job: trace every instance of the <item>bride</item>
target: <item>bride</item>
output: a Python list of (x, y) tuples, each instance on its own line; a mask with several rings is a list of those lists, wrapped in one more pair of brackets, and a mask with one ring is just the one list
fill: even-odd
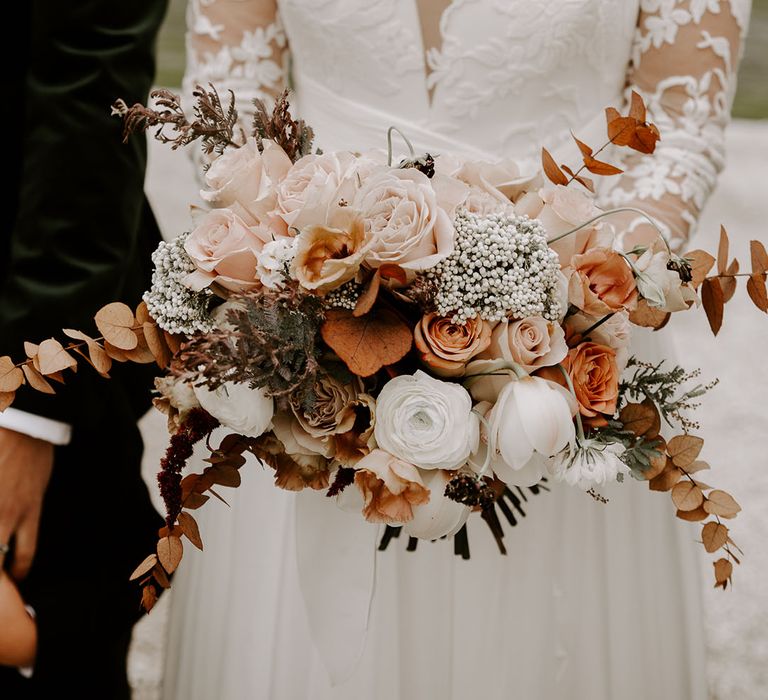
[[(199, 513), (207, 552), (187, 559), (175, 581), (165, 689), (167, 699), (425, 699), (437, 698), (621, 700), (705, 698), (704, 658), (694, 531), (675, 519), (668, 498), (649, 496), (644, 486), (628, 482), (605, 491), (611, 503), (601, 505), (577, 489), (562, 487), (529, 499), (526, 518), (506, 536), (508, 555), (502, 558), (483, 523), (469, 521), (470, 561), (455, 557), (450, 541), (422, 542), (414, 554), (399, 539), (377, 553), (370, 526), (343, 513), (313, 519), (313, 494), (278, 492), (270, 485), (271, 474), (252, 465), (227, 508), (214, 503)], [(600, 139), (605, 105), (621, 106), (630, 88), (642, 93), (663, 138), (653, 156), (625, 155), (621, 174), (601, 196), (604, 205), (641, 207), (662, 223), (675, 247), (683, 246), (723, 164), (723, 135), (735, 86), (735, 71), (750, 11), (746, 0), (311, 0), (209, 0), (191, 0), (187, 84), (212, 82), (235, 91), (245, 114), (252, 97), (268, 97), (291, 85), (293, 106), (316, 131), (317, 145), (326, 150), (383, 147), (388, 126), (395, 125), (423, 152), (462, 152), (484, 159), (536, 157), (542, 145), (557, 148), (560, 162), (574, 162), (568, 130), (591, 144)], [(642, 222), (624, 221), (626, 247), (645, 233)], [(654, 343), (637, 341), (638, 354), (653, 352)]]

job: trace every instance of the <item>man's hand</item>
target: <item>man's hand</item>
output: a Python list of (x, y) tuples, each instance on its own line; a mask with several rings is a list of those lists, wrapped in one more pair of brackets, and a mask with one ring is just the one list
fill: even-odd
[(50, 478), (53, 464), (53, 445), (45, 441), (30, 437), (14, 431), (0, 428), (0, 544), (8, 544), (14, 538), (13, 558), (8, 568), (15, 579), (20, 580), (26, 576), (32, 564), (36, 548), (39, 523), (44, 494)]
[(0, 571), (0, 666), (31, 667), (34, 663), (36, 648), (36, 625), (32, 618), (25, 608), (24, 603), (10, 577), (6, 572)]

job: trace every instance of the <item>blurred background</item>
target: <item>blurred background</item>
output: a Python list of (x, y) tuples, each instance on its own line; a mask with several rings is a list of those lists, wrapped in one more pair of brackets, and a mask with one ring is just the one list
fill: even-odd
[[(680, 314), (674, 321), (678, 358), (688, 368), (701, 367), (704, 382), (716, 376), (722, 381), (696, 416), (708, 438), (703, 456), (712, 466), (711, 482), (733, 494), (744, 509), (733, 525), (734, 537), (745, 552), (743, 563), (734, 574), (735, 588), (725, 593), (711, 589), (711, 557), (702, 558), (702, 583), (707, 632), (709, 700), (765, 700), (768, 696), (768, 513), (768, 459), (764, 443), (768, 430), (768, 370), (764, 356), (768, 347), (768, 323), (750, 303), (743, 285), (725, 309), (725, 323), (717, 339), (712, 338), (703, 313)], [(740, 69), (738, 89), (733, 110), (734, 119), (727, 134), (728, 164), (721, 176), (717, 190), (704, 211), (693, 246), (715, 251), (720, 223), (726, 224), (731, 238), (731, 254), (747, 265), (749, 239), (759, 238), (768, 243), (768, 29), (768, 0), (754, 0), (748, 37)], [(191, 163), (185, 156), (150, 141), (150, 164), (147, 179), (147, 191), (165, 236), (173, 238), (188, 227), (188, 208), (198, 188)], [(165, 624), (170, 598), (167, 594), (149, 616), (137, 627), (129, 670), (136, 700), (160, 700), (161, 695)], [(172, 0), (159, 40), (157, 84), (176, 89), (181, 83), (185, 61), (185, 0)], [(163, 416), (149, 413), (142, 426), (147, 446), (144, 470), (151, 485), (167, 438)]]

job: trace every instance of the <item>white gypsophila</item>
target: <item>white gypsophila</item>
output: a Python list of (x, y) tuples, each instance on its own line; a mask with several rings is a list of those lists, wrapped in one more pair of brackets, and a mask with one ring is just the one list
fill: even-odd
[(245, 383), (226, 382), (216, 389), (212, 391), (204, 387), (195, 387), (194, 391), (201, 406), (224, 426), (242, 435), (255, 438), (260, 436), (270, 427), (274, 413), (274, 403), (272, 398), (266, 395), (263, 389), (253, 389)]
[(350, 310), (354, 310), (363, 291), (363, 286), (354, 280), (350, 280), (339, 287), (329, 292), (324, 298), (324, 303), (327, 308), (341, 308)]
[(263, 286), (272, 289), (282, 287), (290, 275), (289, 268), (295, 254), (297, 238), (293, 237), (283, 237), (265, 243), (262, 249), (257, 255), (256, 275)]
[(452, 253), (427, 273), (427, 277), (437, 283), (438, 291), (434, 300), (439, 314), (451, 317), (454, 323), (463, 323), (470, 318), (479, 317), (492, 322), (508, 317), (524, 318), (531, 316), (541, 316), (548, 320), (558, 321), (562, 304), (559, 293), (560, 267), (558, 254), (547, 245), (546, 232), (538, 220), (503, 212), (480, 216), (461, 209), (454, 220), (455, 234), (455, 247)]
[(215, 327), (210, 318), (209, 307), (213, 294), (208, 288), (196, 293), (182, 282), (196, 268), (184, 248), (184, 244), (189, 234), (185, 232), (170, 242), (161, 242), (151, 257), (154, 265), (151, 289), (142, 295), (149, 313), (161, 328), (172, 334), (183, 334), (190, 335), (196, 332), (208, 333)]
[(472, 400), (468, 392), (461, 385), (437, 380), (420, 370), (413, 375), (399, 375), (385, 384), (377, 400), (375, 438), (379, 447), (401, 459), (423, 469), (455, 469), (464, 465), (472, 452), (476, 451), (479, 440), (479, 426), (477, 417), (472, 413)]
[(618, 480), (618, 476), (629, 471), (621, 457), (625, 450), (624, 446), (619, 443), (601, 443), (594, 440), (584, 440), (578, 445), (573, 447), (569, 446), (553, 458), (549, 468), (551, 475), (555, 481), (563, 481), (570, 485), (586, 490), (604, 485)]

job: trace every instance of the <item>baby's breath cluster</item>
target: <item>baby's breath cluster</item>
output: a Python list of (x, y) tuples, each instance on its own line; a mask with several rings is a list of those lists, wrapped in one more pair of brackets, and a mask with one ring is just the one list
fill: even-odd
[(428, 279), (436, 281), (438, 290), (434, 302), (439, 314), (452, 317), (453, 322), (462, 323), (477, 316), (490, 321), (497, 321), (509, 316), (520, 318), (537, 315), (555, 321), (561, 312), (557, 293), (559, 262), (557, 254), (547, 246), (545, 229), (537, 220), (503, 213), (480, 215), (461, 210), (454, 221), (456, 237), (454, 252), (426, 274)]
[(331, 291), (324, 298), (324, 305), (329, 308), (341, 308), (350, 310), (354, 310), (358, 300), (361, 295), (363, 290), (363, 286), (351, 279), (350, 281)]
[(184, 233), (171, 242), (161, 242), (152, 256), (154, 266), (151, 289), (143, 294), (143, 298), (151, 315), (160, 327), (170, 333), (190, 335), (196, 332), (208, 333), (215, 329), (208, 312), (213, 293), (206, 289), (201, 292), (194, 292), (183, 283), (183, 279), (196, 268), (184, 249), (184, 242), (189, 234)]

